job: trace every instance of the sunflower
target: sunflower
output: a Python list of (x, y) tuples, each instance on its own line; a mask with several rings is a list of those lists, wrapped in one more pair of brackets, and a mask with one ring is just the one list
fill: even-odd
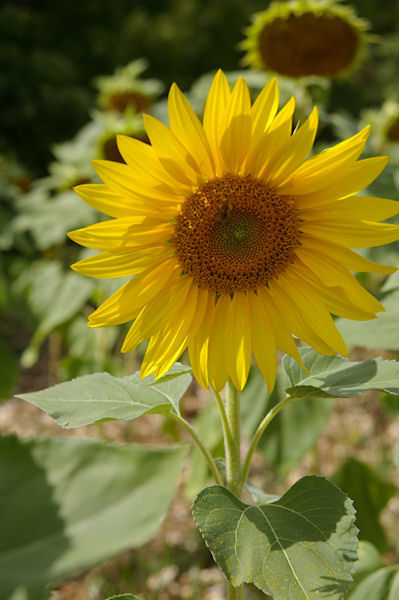
[(368, 25), (366, 21), (357, 17), (351, 7), (342, 6), (332, 0), (295, 0), (291, 2), (273, 2), (268, 9), (255, 15), (253, 23), (246, 31), (247, 38), (241, 43), (241, 49), (247, 51), (242, 63), (254, 68), (258, 68), (295, 78), (306, 76), (314, 76), (331, 77), (345, 74), (353, 69), (362, 53), (367, 39), (365, 35)]
[(375, 246), (399, 239), (399, 226), (378, 222), (399, 212), (396, 201), (354, 195), (368, 185), (384, 168), (388, 159), (379, 157), (357, 160), (365, 144), (369, 128), (317, 155), (306, 159), (312, 147), (318, 123), (317, 109), (293, 132), (292, 124), (294, 97), (278, 112), (278, 86), (274, 79), (261, 92), (252, 106), (247, 85), (241, 77), (231, 91), (221, 70), (215, 76), (206, 103), (203, 126), (176, 84), (171, 85), (168, 102), (170, 128), (148, 115), (143, 116), (150, 145), (125, 136), (118, 137), (118, 148), (127, 164), (93, 160), (94, 167), (104, 184), (79, 185), (75, 190), (88, 203), (113, 218), (69, 233), (70, 238), (81, 245), (103, 251), (71, 266), (74, 270), (88, 276), (108, 278), (135, 275), (89, 316), (89, 325), (96, 328), (134, 320), (121, 349), (125, 353), (144, 340), (149, 340), (140, 375), (162, 376), (187, 348), (194, 375), (203, 387), (213, 386), (219, 391), (229, 377), (238, 389), (245, 387), (253, 353), (270, 390), (274, 386), (277, 348), (300, 360), (293, 334), (325, 355), (346, 354), (346, 346), (329, 313), (357, 320), (373, 319), (384, 306), (358, 283), (350, 271), (394, 272), (394, 268), (378, 265), (352, 251), (350, 247)]

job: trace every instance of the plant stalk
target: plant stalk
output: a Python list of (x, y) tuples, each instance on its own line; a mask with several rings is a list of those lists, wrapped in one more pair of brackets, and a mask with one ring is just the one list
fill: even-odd
[[(227, 483), (227, 487), (236, 497), (241, 497), (241, 466), (240, 443), (241, 439), (240, 432), (240, 404), (239, 393), (230, 380), (229, 380), (226, 387), (226, 414), (228, 429), (230, 435), (225, 435), (226, 476)], [(243, 584), (235, 588), (230, 582), (228, 585), (228, 600), (241, 600), (243, 596)]]

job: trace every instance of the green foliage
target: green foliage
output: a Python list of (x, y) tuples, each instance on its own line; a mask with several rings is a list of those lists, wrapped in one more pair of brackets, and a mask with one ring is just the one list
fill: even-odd
[(170, 504), (183, 461), (187, 453), (187, 447), (170, 448), (166, 450), (137, 447), (122, 448), (98, 442), (66, 439), (19, 440), (11, 435), (0, 440), (1, 535), (0, 548), (0, 574), (2, 597), (7, 600), (19, 586), (26, 588), (30, 600), (42, 600), (47, 585), (51, 582), (67, 578), (91, 565), (125, 549), (142, 545), (154, 536)]
[(360, 584), (355, 587), (354, 591), (348, 595), (347, 600), (364, 600), (367, 598), (372, 598), (372, 600), (396, 600), (399, 596), (399, 565), (392, 565), (394, 566), (385, 567), (380, 569), (363, 579)]
[(351, 397), (370, 390), (377, 390), (399, 395), (399, 363), (393, 360), (371, 359), (360, 362), (349, 361), (338, 356), (322, 356), (309, 347), (303, 347), (301, 351), (301, 357), (310, 374), (305, 372), (295, 360), (288, 356), (283, 358), (283, 366), (289, 378), (291, 386), (286, 390), (289, 395), (299, 398), (306, 397)]
[(360, 531), (359, 537), (372, 543), (381, 551), (385, 551), (387, 547), (386, 537), (382, 528), (378, 520), (380, 512), (386, 505), (390, 498), (394, 496), (397, 491), (396, 486), (369, 465), (354, 458), (348, 458), (335, 475), (333, 479), (337, 486), (341, 489), (353, 500), (356, 511), (356, 523)]
[(324, 478), (305, 477), (292, 486), (279, 500), (262, 506), (256, 506), (245, 504), (224, 488), (217, 486), (206, 488), (198, 495), (193, 504), (193, 515), (204, 539), (218, 565), (235, 587), (244, 582), (253, 582), (256, 586), (275, 600), (286, 600), (288, 590), (292, 600), (307, 598), (313, 600), (327, 594), (330, 599), (340, 600), (352, 579), (353, 563), (356, 558), (357, 538), (354, 523), (354, 512), (351, 501), (331, 483)]
[(18, 378), (20, 370), (16, 355), (9, 349), (4, 340), (0, 336), (0, 362), (1, 366), (0, 385), (0, 400), (8, 398), (12, 392)]
[(399, 291), (396, 290), (388, 295), (383, 301), (386, 311), (378, 314), (376, 320), (362, 322), (352, 321), (338, 318), (336, 323), (339, 330), (348, 345), (358, 346), (368, 348), (382, 348), (395, 351), (399, 350)]
[[(259, 442), (259, 449), (268, 464), (274, 467), (281, 475), (285, 475), (299, 463), (307, 452), (312, 449), (321, 432), (328, 422), (333, 406), (331, 399), (327, 398), (315, 398), (309, 397), (290, 405), (280, 412), (270, 424)], [(280, 372), (273, 393), (268, 397), (266, 385), (258, 368), (253, 368), (249, 382), (242, 394), (243, 426), (248, 436), (253, 435), (258, 425), (267, 412), (285, 397), (285, 390), (289, 385), (289, 381), (285, 374)], [(308, 419), (311, 413), (312, 418)]]
[(121, 378), (117, 378), (105, 373), (100, 373), (84, 376), (68, 382), (62, 383), (38, 392), (19, 395), (19, 397), (38, 406), (57, 421), (60, 426), (71, 428), (94, 423), (106, 419), (134, 419), (142, 415), (150, 413), (180, 415), (179, 402), (190, 384), (191, 380), (191, 368), (176, 363), (165, 376), (155, 381), (153, 374), (141, 380), (139, 373)]
[(384, 566), (382, 558), (378, 550), (369, 542), (360, 539), (358, 550), (358, 559), (355, 563), (355, 572), (353, 576), (354, 581), (351, 587), (351, 590), (371, 573)]

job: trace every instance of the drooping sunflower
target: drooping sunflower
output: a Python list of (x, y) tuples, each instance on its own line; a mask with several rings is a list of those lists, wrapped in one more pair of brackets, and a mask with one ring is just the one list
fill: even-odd
[(292, 97), (278, 113), (278, 86), (274, 79), (263, 89), (252, 106), (247, 86), (241, 77), (231, 91), (223, 72), (216, 73), (206, 104), (202, 124), (175, 83), (171, 87), (168, 101), (170, 128), (150, 116), (143, 116), (150, 145), (125, 136), (118, 137), (118, 147), (127, 164), (99, 161), (92, 163), (104, 184), (81, 185), (75, 189), (84, 200), (112, 218), (68, 234), (78, 244), (103, 251), (72, 265), (75, 270), (85, 275), (104, 278), (135, 275), (89, 316), (89, 326), (100, 327), (133, 321), (121, 351), (128, 352), (143, 340), (150, 339), (141, 369), (142, 377), (151, 373), (160, 378), (187, 348), (194, 374), (201, 385), (221, 389), (229, 377), (240, 390), (246, 382), (253, 353), (270, 390), (274, 385), (277, 347), (300, 361), (293, 334), (324, 354), (346, 353), (345, 344), (330, 314), (361, 320), (373, 319), (384, 306), (358, 283), (350, 271), (393, 272), (394, 268), (378, 265), (349, 249), (386, 244), (399, 238), (399, 226), (379, 222), (399, 212), (397, 201), (354, 195), (375, 179), (387, 163), (385, 156), (358, 160), (368, 136), (368, 128), (318, 155), (307, 158), (315, 138), (318, 121), (317, 109), (293, 133), (292, 122), (295, 101)]
[(351, 6), (341, 6), (337, 0), (294, 0), (290, 1), (273, 2), (268, 9), (254, 15), (253, 22), (246, 30), (246, 37), (240, 48), (246, 51), (243, 63), (253, 68), (262, 69), (292, 78), (311, 76), (332, 77), (348, 73), (355, 67), (364, 50), (367, 37), (368, 22), (356, 16)]

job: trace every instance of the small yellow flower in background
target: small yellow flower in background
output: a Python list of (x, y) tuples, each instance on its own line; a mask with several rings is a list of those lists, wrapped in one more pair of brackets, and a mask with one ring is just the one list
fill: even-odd
[(113, 219), (70, 232), (70, 238), (81, 245), (103, 251), (72, 266), (77, 272), (97, 278), (136, 275), (91, 314), (89, 326), (98, 327), (120, 324), (134, 319), (121, 351), (130, 351), (143, 340), (150, 339), (141, 369), (142, 377), (151, 373), (160, 378), (187, 348), (195, 377), (203, 387), (222, 388), (229, 376), (238, 389), (245, 387), (253, 353), (271, 391), (275, 379), (277, 347), (300, 361), (292, 333), (323, 354), (347, 353), (330, 313), (355, 320), (373, 319), (384, 307), (360, 285), (350, 271), (393, 272), (394, 268), (377, 265), (349, 249), (389, 243), (399, 238), (399, 226), (379, 222), (398, 213), (397, 201), (352, 195), (365, 188), (384, 168), (388, 159), (379, 157), (358, 160), (370, 131), (367, 127), (347, 140), (315, 156), (306, 159), (314, 143), (318, 122), (317, 109), (293, 133), (292, 120), (295, 104), (294, 97), (278, 112), (278, 86), (274, 79), (262, 91), (252, 106), (247, 85), (241, 77), (231, 91), (223, 72), (217, 72), (207, 99), (202, 125), (176, 84), (171, 87), (168, 103), (170, 128), (148, 115), (143, 116), (150, 145), (125, 136), (118, 137), (119, 150), (127, 164), (99, 161), (92, 162), (104, 183), (77, 186), (76, 191), (86, 201)]
[(339, 5), (335, 0), (295, 0), (272, 3), (268, 9), (255, 15), (253, 24), (246, 31), (247, 37), (241, 44), (241, 48), (247, 52), (242, 62), (252, 68), (265, 70), (289, 77), (298, 78), (305, 76), (314, 76), (331, 77), (345, 74), (356, 66), (365, 44), (365, 32), (368, 28), (367, 22), (357, 17), (351, 7)]

